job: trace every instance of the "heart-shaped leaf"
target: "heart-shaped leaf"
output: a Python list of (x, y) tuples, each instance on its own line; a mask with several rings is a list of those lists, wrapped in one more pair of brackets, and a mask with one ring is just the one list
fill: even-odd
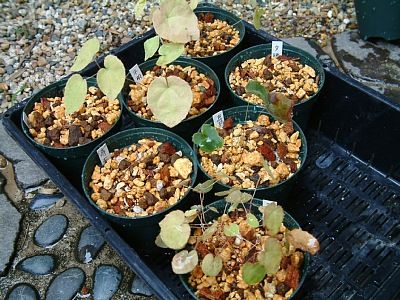
[(243, 265), (242, 269), (243, 279), (247, 284), (252, 285), (256, 284), (262, 281), (264, 278), (266, 274), (266, 270), (264, 266), (260, 263), (250, 263), (248, 262)]
[(209, 253), (204, 257), (204, 258), (201, 264), (201, 267), (204, 274), (208, 276), (217, 276), (222, 269), (223, 263), (222, 258), (218, 256), (213, 257), (215, 256), (213, 254)]
[(205, 151), (206, 152), (211, 152), (223, 146), (224, 141), (222, 137), (220, 137), (218, 133), (214, 127), (208, 124), (203, 124), (201, 128), (200, 132), (195, 133), (192, 138), (193, 143), (199, 146), (201, 150)]
[(165, 44), (164, 44), (160, 47), (158, 52), (160, 56), (157, 61), (156, 64), (160, 66), (166, 65), (174, 61), (175, 60), (185, 52), (184, 44), (176, 43), (167, 43)]
[(269, 93), (268, 91), (262, 84), (255, 80), (250, 80), (247, 84), (245, 88), (246, 92), (251, 93), (257, 96), (263, 100), (264, 104), (265, 105), (269, 104)]
[(173, 127), (175, 126), (185, 119), (190, 109), (192, 103), (193, 95), (189, 84), (181, 78), (174, 76), (166, 77), (158, 77), (153, 80), (148, 88), (147, 97), (147, 101), (150, 109), (157, 120), (169, 127)]
[(160, 234), (159, 236), (158, 234), (155, 240), (156, 247), (157, 246), (161, 248), (168, 248), (165, 244), (161, 238)]
[(306, 251), (313, 255), (319, 251), (320, 247), (318, 240), (312, 235), (309, 233), (300, 229), (292, 229), (287, 235), (287, 239), (291, 245), (304, 251)]
[(279, 270), (282, 257), (282, 248), (279, 242), (279, 241), (274, 238), (268, 238), (265, 243), (264, 248), (264, 250), (258, 254), (258, 261), (265, 267), (266, 273), (269, 275), (273, 275)]
[(225, 235), (231, 237), (240, 235), (239, 234), (239, 228), (238, 224), (232, 223), (228, 225), (225, 225), (224, 228), (224, 233)]
[(121, 91), (123, 87), (125, 80), (125, 69), (123, 64), (117, 57), (112, 55), (107, 55), (104, 61), (104, 67), (99, 70), (97, 74), (97, 82), (100, 89), (106, 96), (108, 99), (112, 100), (116, 99), (118, 95)]
[(264, 207), (264, 224), (269, 233), (269, 234), (274, 235), (278, 233), (284, 218), (284, 212), (282, 207), (273, 203), (272, 203)]
[(186, 222), (186, 220), (184, 212), (177, 210), (178, 211), (173, 211), (166, 215), (162, 221), (159, 224), (161, 228), (160, 235), (163, 243), (169, 248), (177, 250), (182, 249), (187, 243), (190, 236), (190, 226)]
[(79, 51), (75, 61), (73, 65), (70, 70), (73, 72), (76, 72), (81, 70), (85, 68), (93, 59), (96, 54), (99, 50), (100, 46), (99, 40), (96, 38), (92, 38), (84, 43)]
[(154, 10), (152, 17), (153, 24), (156, 32), (160, 37), (173, 43), (186, 43), (194, 40), (198, 40), (200, 36), (200, 31), (198, 27), (198, 21), (196, 16), (187, 2), (180, 0), (163, 0), (159, 7)]
[(182, 250), (174, 255), (171, 265), (172, 265), (173, 272), (176, 274), (185, 274), (190, 272), (195, 268), (198, 263), (198, 255), (195, 249), (189, 252), (186, 250)]
[(160, 39), (158, 35), (157, 35), (153, 37), (149, 39), (148, 39), (144, 42), (145, 60), (145, 61), (152, 57), (157, 51), (159, 47), (160, 41)]
[(251, 227), (255, 228), (259, 227), (259, 222), (256, 216), (250, 213), (249, 212), (246, 216), (247, 222)]
[(137, 0), (137, 1), (134, 8), (135, 18), (138, 19), (143, 15), (145, 6), (146, 4), (146, 0)]
[(74, 74), (69, 78), (65, 87), (64, 96), (64, 101), (66, 109), (66, 114), (71, 114), (78, 110), (84, 102), (87, 94), (87, 84), (86, 80), (82, 78), (82, 76), (78, 74)]
[(269, 102), (270, 102), (266, 107), (271, 114), (278, 120), (282, 122), (291, 122), (292, 120), (294, 102), (283, 94), (281, 93), (271, 92), (270, 94), (270, 98)]
[(243, 192), (242, 192), (239, 190), (234, 190), (230, 193), (229, 193), (227, 197), (225, 198), (228, 203), (237, 204), (243, 203), (247, 203), (249, 201), (253, 198), (251, 194)]
[(253, 22), (254, 27), (258, 30), (259, 29), (262, 27), (261, 20), (261, 18), (265, 12), (265, 9), (258, 6), (257, 6), (254, 11)]

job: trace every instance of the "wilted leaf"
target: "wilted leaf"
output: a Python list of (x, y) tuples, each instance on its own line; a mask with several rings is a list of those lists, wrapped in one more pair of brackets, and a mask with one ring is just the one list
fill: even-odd
[(200, 132), (195, 133), (192, 138), (193, 143), (199, 146), (201, 150), (205, 151), (206, 152), (211, 152), (223, 146), (224, 140), (220, 137), (218, 133), (214, 127), (208, 124), (203, 124), (201, 128)]
[(169, 248), (177, 250), (182, 249), (186, 244), (190, 236), (190, 226), (186, 222), (185, 216), (182, 211), (176, 210), (178, 211), (173, 211), (166, 215), (163, 220), (159, 224), (161, 228), (160, 236), (165, 245)]
[(198, 21), (196, 16), (187, 2), (179, 0), (163, 0), (160, 5), (153, 13), (152, 18), (153, 24), (156, 32), (160, 37), (173, 43), (186, 43), (194, 40), (198, 40), (200, 36), (200, 31), (198, 27)]
[(262, 84), (255, 80), (250, 80), (247, 84), (245, 88), (246, 92), (253, 94), (257, 96), (263, 100), (265, 106), (269, 104), (269, 93), (268, 91)]
[(199, 184), (192, 190), (198, 193), (207, 193), (211, 191), (216, 181), (213, 179), (211, 179)]
[(306, 251), (313, 255), (319, 251), (320, 247), (318, 240), (312, 235), (309, 233), (300, 229), (292, 229), (287, 235), (287, 239), (291, 245), (292, 245), (296, 248)]
[(266, 270), (264, 266), (260, 263), (250, 263), (248, 262), (243, 265), (242, 269), (243, 279), (247, 284), (252, 285), (256, 284), (262, 281), (264, 278), (266, 274)]
[(96, 54), (99, 50), (100, 46), (99, 40), (96, 38), (92, 38), (84, 43), (79, 51), (75, 61), (73, 65), (70, 70), (74, 72), (80, 71), (81, 70), (85, 68), (93, 59)]
[(221, 257), (217, 256), (213, 257), (215, 256), (209, 252), (204, 258), (201, 264), (201, 267), (204, 274), (208, 276), (217, 276), (218, 274), (222, 269), (223, 262), (222, 261)]
[(197, 209), (191, 209), (187, 211), (185, 211), (184, 215), (187, 223), (191, 223), (192, 222), (197, 218), (198, 214), (198, 213)]
[(252, 199), (252, 195), (248, 193), (242, 192), (239, 190), (234, 190), (230, 193), (229, 193), (227, 197), (225, 198), (228, 203), (236, 204), (245, 203), (246, 203)]
[(258, 261), (265, 267), (266, 273), (269, 275), (273, 275), (279, 270), (282, 257), (282, 248), (279, 242), (279, 241), (274, 238), (268, 238), (265, 243), (264, 248), (264, 250), (258, 254)]
[(134, 8), (135, 18), (138, 19), (142, 16), (144, 12), (144, 8), (146, 4), (146, 0), (137, 0), (137, 1)]
[(189, 252), (186, 250), (182, 250), (174, 255), (171, 265), (172, 265), (173, 272), (176, 274), (185, 274), (190, 272), (195, 268), (198, 263), (198, 255), (195, 249)]
[(185, 119), (191, 107), (193, 96), (190, 86), (186, 81), (176, 76), (170, 76), (168, 77), (156, 77), (151, 83), (148, 89), (147, 96), (147, 100), (149, 107), (157, 120), (169, 127), (173, 127), (175, 126)]
[(264, 208), (264, 224), (266, 228), (271, 235), (274, 235), (278, 233), (284, 218), (284, 212), (281, 206), (279, 206), (273, 203), (271, 203)]
[(123, 87), (125, 80), (125, 69), (123, 64), (117, 57), (112, 55), (107, 55), (104, 61), (104, 67), (99, 70), (97, 74), (97, 79), (98, 85), (101, 91), (105, 94), (108, 99), (112, 100), (116, 99), (118, 95), (121, 91)]
[(149, 39), (148, 39), (144, 42), (145, 60), (145, 61), (152, 57), (157, 51), (159, 47), (160, 39), (158, 35), (157, 35), (153, 37)]
[(198, 4), (199, 1), (197, 0), (191, 0), (189, 6), (190, 4), (191, 9), (193, 10), (197, 8)]
[(156, 63), (158, 66), (162, 66), (171, 63), (184, 53), (185, 49), (184, 44), (176, 43), (165, 43), (160, 47), (158, 52), (160, 55)]
[(265, 9), (258, 6), (257, 6), (254, 11), (253, 22), (254, 27), (258, 30), (259, 29), (262, 27), (261, 20), (262, 15), (265, 13)]
[(239, 235), (239, 226), (237, 224), (233, 223), (224, 226), (224, 234), (231, 237)]
[(271, 114), (278, 120), (281, 122), (291, 122), (292, 120), (293, 109), (294, 103), (291, 99), (287, 98), (284, 94), (280, 93), (271, 92), (270, 94), (270, 98), (269, 102), (270, 102), (266, 107)]
[(218, 225), (216, 222), (214, 223), (203, 232), (202, 236), (202, 240), (204, 241), (213, 236), (214, 234), (218, 229)]
[(156, 247), (157, 246), (161, 248), (168, 248), (165, 244), (161, 238), (160, 234), (159, 236), (158, 234), (155, 240)]
[(249, 212), (246, 216), (247, 222), (251, 227), (255, 228), (259, 227), (259, 222), (256, 216), (250, 213)]
[(78, 110), (85, 100), (87, 93), (87, 84), (86, 80), (82, 78), (82, 76), (78, 74), (74, 74), (69, 78), (65, 87), (64, 96), (64, 101), (66, 108), (66, 114), (71, 114)]

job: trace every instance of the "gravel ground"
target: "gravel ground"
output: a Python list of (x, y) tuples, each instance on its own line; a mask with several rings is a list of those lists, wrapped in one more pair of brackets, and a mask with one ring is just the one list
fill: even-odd
[[(54, 0), (32, 0), (28, 1), (18, 0), (11, 0), (0, 3), (0, 89), (0, 114), (17, 102), (29, 96), (34, 92), (57, 80), (66, 75), (81, 44), (90, 37), (97, 36), (102, 43), (100, 48), (103, 53), (124, 43), (148, 30), (150, 25), (148, 15), (136, 21), (133, 10), (136, 1), (122, 1), (105, 0), (101, 1), (75, 0), (68, 1)], [(258, 1), (268, 9), (262, 20), (263, 28), (270, 33), (279, 37), (303, 36), (315, 39), (323, 46), (332, 35), (350, 28), (356, 28), (355, 20), (354, 5), (352, 0), (317, 1), (313, 0), (293, 1)], [(234, 1), (215, 0), (206, 2), (217, 4), (233, 12), (250, 21), (253, 14), (253, 8), (249, 5), (250, 0)]]

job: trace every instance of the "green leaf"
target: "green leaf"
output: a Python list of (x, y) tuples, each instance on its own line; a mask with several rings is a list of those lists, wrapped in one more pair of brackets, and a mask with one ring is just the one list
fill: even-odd
[(186, 250), (182, 250), (174, 255), (174, 256), (171, 263), (173, 272), (176, 274), (185, 274), (191, 272), (197, 266), (198, 262), (198, 255), (195, 249), (189, 252)]
[(173, 43), (180, 43), (184, 44), (193, 40), (198, 40), (200, 36), (200, 31), (198, 27), (198, 19), (187, 2), (180, 0), (164, 0), (159, 7), (154, 10), (152, 17), (153, 25), (156, 32), (162, 39), (167, 40)]
[(199, 1), (197, 0), (191, 0), (189, 6), (190, 4), (190, 8), (193, 10), (197, 8), (198, 4)]
[(267, 274), (270, 275), (276, 274), (280, 267), (280, 263), (282, 258), (282, 248), (279, 242), (279, 241), (274, 238), (268, 238), (266, 241), (264, 246), (264, 250), (258, 254), (258, 260), (265, 268)]
[(216, 221), (215, 223), (214, 223), (204, 231), (201, 237), (203, 241), (207, 240), (207, 239), (211, 238), (218, 229), (218, 225)]
[(64, 97), (64, 101), (66, 108), (66, 114), (71, 114), (78, 110), (84, 102), (87, 94), (87, 84), (86, 80), (82, 78), (82, 76), (78, 74), (74, 74), (69, 78), (65, 87)]
[(186, 222), (185, 214), (181, 211), (172, 211), (164, 217), (164, 218), (159, 224), (161, 228), (160, 232), (160, 236), (164, 244), (169, 248), (177, 250), (182, 249), (187, 243), (189, 239), (190, 235), (190, 226)]
[(73, 72), (76, 72), (81, 70), (85, 68), (93, 59), (96, 54), (99, 50), (100, 46), (99, 40), (96, 38), (92, 38), (84, 43), (79, 51), (75, 61), (73, 65), (70, 70)]
[(215, 212), (215, 213), (219, 213), (218, 209), (215, 207), (212, 206), (208, 207), (209, 210)]
[(168, 248), (165, 244), (161, 238), (160, 234), (159, 236), (158, 234), (155, 240), (156, 247), (157, 246), (161, 248)]
[(290, 99), (285, 96), (284, 94), (280, 93), (271, 92), (270, 95), (270, 99), (268, 105), (266, 106), (269, 112), (278, 120), (282, 122), (291, 122), (292, 120), (294, 102)]
[(215, 256), (209, 252), (204, 258), (201, 264), (201, 266), (203, 273), (207, 276), (217, 276), (222, 269), (223, 264), (222, 259), (221, 257), (217, 256), (213, 257)]
[(239, 226), (237, 224), (233, 223), (224, 226), (224, 233), (225, 235), (230, 237), (237, 236), (240, 234), (239, 231)]
[(215, 193), (216, 196), (226, 196), (230, 194), (231, 193), (236, 190), (241, 190), (237, 187), (232, 187), (231, 189)]
[(125, 80), (125, 69), (123, 64), (117, 57), (112, 55), (107, 55), (104, 61), (104, 67), (99, 70), (97, 74), (97, 82), (100, 89), (106, 96), (108, 99), (112, 100), (116, 99), (118, 95), (121, 91), (123, 87)]
[(253, 19), (253, 24), (258, 31), (262, 26), (261, 22), (261, 18), (265, 12), (265, 9), (258, 6), (255, 9)]
[(264, 278), (266, 274), (266, 270), (264, 266), (260, 263), (251, 263), (247, 262), (243, 265), (242, 269), (243, 279), (247, 284), (252, 285), (256, 284), (262, 281)]
[(284, 212), (281, 206), (279, 206), (273, 203), (272, 203), (264, 207), (264, 224), (266, 228), (271, 235), (274, 235), (278, 233), (283, 221), (284, 216)]
[(185, 214), (185, 219), (187, 223), (191, 223), (192, 222), (197, 218), (198, 214), (198, 210), (196, 209), (191, 209), (187, 211), (185, 211), (184, 216)]
[(243, 203), (242, 204), (246, 203), (252, 199), (253, 198), (251, 194), (243, 192), (242, 192), (239, 190), (234, 190), (230, 193), (229, 193), (227, 197), (225, 198), (228, 203), (237, 204)]
[(145, 60), (145, 61), (152, 57), (157, 51), (159, 47), (160, 39), (158, 35), (157, 35), (153, 37), (149, 39), (148, 39), (144, 42)]
[(138, 0), (136, 3), (134, 8), (135, 18), (138, 19), (143, 15), (145, 6), (146, 4), (146, 0)]
[(195, 133), (192, 138), (193, 143), (199, 146), (201, 150), (205, 151), (206, 152), (211, 152), (223, 146), (224, 141), (222, 137), (220, 137), (216, 129), (212, 126), (208, 124), (203, 124), (201, 128), (200, 132)]
[(262, 99), (265, 105), (269, 104), (269, 93), (268, 91), (262, 84), (255, 80), (250, 80), (247, 84), (245, 88), (246, 92), (251, 93), (257, 96)]
[(184, 44), (174, 43), (165, 43), (160, 47), (158, 52), (160, 55), (156, 63), (159, 66), (167, 65), (175, 60), (184, 53), (185, 49)]
[(207, 193), (211, 191), (216, 181), (215, 179), (211, 179), (199, 184), (192, 190), (198, 193)]
[(256, 216), (250, 213), (249, 212), (246, 216), (247, 220), (247, 222), (250, 226), (254, 228), (258, 228), (259, 226), (259, 222)]
[(176, 76), (170, 76), (168, 77), (158, 77), (153, 80), (149, 86), (147, 94), (147, 100), (149, 107), (157, 120), (171, 128), (175, 126), (185, 119), (191, 107), (193, 99), (193, 94), (189, 84), (184, 80)]

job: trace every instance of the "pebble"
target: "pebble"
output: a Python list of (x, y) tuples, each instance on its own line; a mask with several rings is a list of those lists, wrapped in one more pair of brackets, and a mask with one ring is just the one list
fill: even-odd
[(102, 246), (104, 245), (105, 241), (103, 237), (97, 229), (93, 226), (89, 226), (83, 230), (80, 236), (78, 247), (78, 260), (83, 263), (87, 263), (93, 260), (97, 255)]
[(146, 296), (152, 296), (154, 293), (152, 289), (147, 285), (147, 283), (142, 280), (139, 276), (135, 276), (132, 282), (131, 288), (130, 289), (131, 293), (136, 294), (138, 294)]
[(37, 61), (37, 65), (40, 67), (42, 67), (46, 65), (47, 65), (47, 60), (43, 57), (39, 57)]
[(111, 299), (117, 290), (121, 282), (122, 277), (121, 273), (117, 267), (108, 265), (100, 265), (95, 272), (94, 278), (93, 299), (96, 300), (106, 300)]
[(63, 215), (53, 215), (44, 221), (36, 230), (34, 236), (34, 240), (37, 245), (44, 247), (49, 247), (53, 245), (61, 239), (65, 233), (67, 229), (68, 225), (68, 218)]
[(7, 297), (6, 296), (6, 300), (35, 300), (39, 299), (38, 293), (36, 289), (32, 286), (30, 284), (22, 283), (14, 286), (10, 291)]
[(25, 259), (17, 265), (17, 268), (25, 272), (27, 272), (34, 275), (45, 275), (51, 273), (55, 268), (55, 260), (53, 256), (51, 255), (37, 255)]
[(63, 196), (63, 194), (59, 193), (55, 194), (37, 194), (33, 197), (29, 206), (30, 210), (39, 210), (48, 209), (54, 206), (58, 200), (60, 200)]
[(46, 295), (46, 299), (69, 300), (73, 299), (75, 296), (81, 289), (85, 281), (86, 275), (80, 268), (74, 267), (70, 268), (56, 276), (48, 288)]

